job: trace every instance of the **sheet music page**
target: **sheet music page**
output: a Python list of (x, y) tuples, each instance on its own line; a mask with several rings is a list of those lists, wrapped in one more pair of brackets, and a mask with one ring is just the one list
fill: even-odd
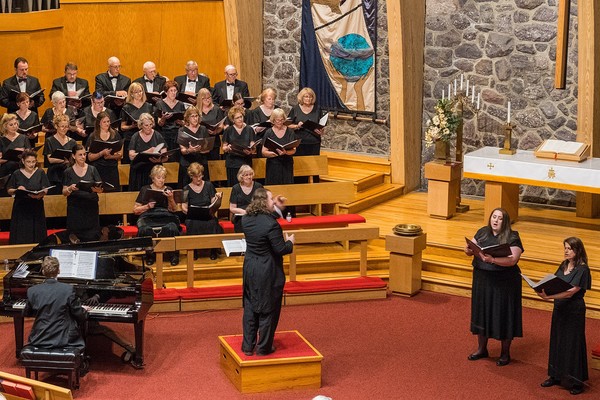
[(245, 239), (240, 239), (238, 240), (223, 240), (222, 243), (227, 256), (234, 255), (243, 255), (246, 251), (246, 244)]
[(329, 113), (327, 113), (319, 120), (319, 124), (323, 126), (326, 126), (328, 119)]
[(75, 251), (71, 250), (65, 250), (51, 249), (50, 256), (56, 257), (59, 261), (60, 267), (60, 272), (58, 275), (59, 278), (70, 277), (75, 277)]
[(90, 280), (95, 279), (97, 259), (97, 252), (89, 251), (82, 251), (66, 250), (52, 249), (50, 255), (57, 258), (60, 264), (60, 272), (58, 276), (60, 278), (71, 278), (86, 279)]

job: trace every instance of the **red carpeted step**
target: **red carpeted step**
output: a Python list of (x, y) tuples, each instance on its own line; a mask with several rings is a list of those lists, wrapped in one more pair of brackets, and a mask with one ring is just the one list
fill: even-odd
[[(278, 219), (279, 224), (285, 229), (291, 230), (294, 229), (304, 229), (325, 227), (330, 228), (347, 226), (348, 224), (359, 223), (365, 223), (366, 219), (362, 216), (358, 214), (337, 214), (339, 215), (317, 216), (311, 216), (294, 218), (290, 223), (283, 219)], [(232, 233), (234, 230), (234, 226), (232, 222), (228, 221), (221, 221), (219, 222), (225, 233)]]
[(592, 355), (596, 357), (600, 357), (600, 343), (599, 343), (593, 348), (592, 353)]
[(313, 281), (302, 281), (286, 282), (284, 289), (284, 293), (289, 294), (314, 293), (321, 292), (342, 291), (349, 290), (372, 289), (377, 289), (384, 288), (388, 285), (381, 278), (375, 277), (357, 277), (359, 278), (343, 279), (337, 279)]
[(242, 285), (232, 285), (230, 286), (207, 287), (199, 288), (191, 288), (177, 289), (179, 293), (182, 300), (208, 299), (213, 298), (242, 297)]
[(174, 288), (163, 288), (161, 289), (155, 289), (154, 292), (154, 300), (155, 302), (166, 301), (171, 301), (180, 299), (181, 296), (178, 290)]

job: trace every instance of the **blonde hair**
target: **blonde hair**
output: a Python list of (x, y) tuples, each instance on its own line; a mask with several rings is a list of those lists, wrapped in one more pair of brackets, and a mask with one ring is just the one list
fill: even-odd
[(161, 175), (165, 177), (167, 176), (167, 168), (162, 165), (155, 165), (151, 170), (149, 175), (151, 179), (153, 178)]
[(6, 133), (6, 128), (5, 128), (9, 121), (16, 120), (18, 121), (17, 116), (13, 114), (6, 113), (6, 115), (5, 113), (0, 121), (0, 133), (3, 135), (7, 134)]
[(269, 118), (270, 123), (274, 123), (276, 119), (277, 119), (281, 118), (286, 119), (286, 115), (284, 111), (280, 108), (275, 108), (277, 109), (274, 109)]
[(271, 88), (267, 88), (263, 90), (259, 97), (259, 101), (262, 105), (264, 103), (264, 99), (268, 96), (271, 95), (275, 100), (277, 96), (277, 93), (275, 89)]
[(136, 82), (133, 82), (130, 86), (127, 93), (126, 102), (130, 104), (133, 100), (133, 90), (136, 89), (140, 90), (142, 94), (142, 102), (146, 102), (147, 99), (145, 91), (143, 87), (140, 83)]
[(298, 104), (302, 104), (303, 98), (306, 94), (310, 95), (312, 100), (311, 101), (311, 105), (315, 104), (316, 98), (315, 92), (310, 88), (308, 87), (304, 87), (306, 88), (301, 89), (297, 96), (297, 98)]
[(243, 176), (248, 173), (251, 172), (254, 176), (254, 171), (252, 167), (246, 164), (243, 164), (239, 169), (237, 175), (238, 182), (241, 183), (243, 180)]

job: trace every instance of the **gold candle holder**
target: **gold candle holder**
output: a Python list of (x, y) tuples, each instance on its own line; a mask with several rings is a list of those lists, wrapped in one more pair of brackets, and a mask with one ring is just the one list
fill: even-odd
[(516, 149), (512, 147), (512, 134), (513, 128), (514, 126), (509, 122), (507, 122), (504, 126), (504, 133), (505, 131), (504, 139), (504, 143), (503, 148), (499, 148), (499, 154), (512, 155), (516, 153)]

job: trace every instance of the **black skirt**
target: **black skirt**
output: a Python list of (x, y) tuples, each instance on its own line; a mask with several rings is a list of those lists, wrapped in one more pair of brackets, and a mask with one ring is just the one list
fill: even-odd
[(471, 333), (481, 335), (499, 340), (512, 339), (516, 337), (522, 337), (522, 314), (521, 293), (522, 285), (519, 267), (511, 267), (501, 271), (490, 271), (474, 268), (473, 273), (471, 321)]

